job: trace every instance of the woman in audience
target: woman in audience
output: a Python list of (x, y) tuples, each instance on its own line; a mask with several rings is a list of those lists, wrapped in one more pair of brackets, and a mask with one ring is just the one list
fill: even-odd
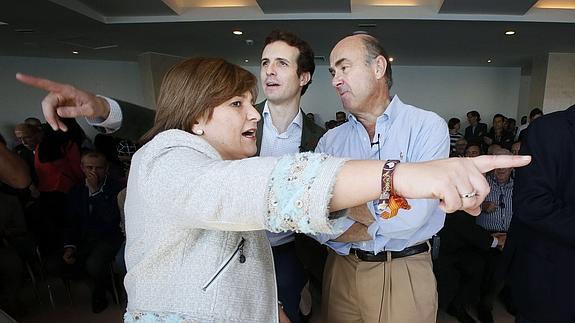
[[(246, 70), (220, 59), (194, 58), (178, 64), (167, 73), (161, 87), (154, 126), (143, 138), (145, 145), (134, 155), (130, 171), (125, 208), (126, 214), (126, 258), (127, 272), (125, 284), (128, 295), (127, 322), (147, 321), (242, 322), (277, 322), (282, 312), (278, 303), (271, 250), (263, 229), (274, 231), (294, 230), (306, 233), (341, 232), (338, 221), (345, 215), (344, 209), (380, 198), (382, 202), (404, 198), (436, 198), (441, 200), (440, 205), (448, 213), (461, 208), (478, 215), (480, 204), (489, 190), (482, 173), (496, 167), (516, 167), (529, 163), (529, 157), (507, 156), (450, 159), (414, 164), (399, 164), (393, 161), (349, 161), (324, 155), (307, 153), (281, 157), (247, 158), (256, 154), (256, 129), (260, 116), (254, 108), (256, 78)], [(28, 78), (30, 84), (53, 91), (55, 82)], [(50, 110), (48, 102), (44, 108)]]

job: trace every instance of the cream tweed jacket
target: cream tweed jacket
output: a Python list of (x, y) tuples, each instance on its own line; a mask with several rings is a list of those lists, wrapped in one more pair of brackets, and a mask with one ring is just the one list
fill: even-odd
[(125, 257), (128, 271), (125, 280), (128, 302), (125, 322), (278, 322), (277, 293), (271, 248), (263, 230), (279, 231), (294, 230), (306, 233), (334, 233), (337, 220), (329, 218), (328, 205), (337, 172), (345, 160), (322, 155), (305, 153), (279, 158), (251, 158), (234, 161), (223, 161), (215, 149), (200, 137), (180, 130), (168, 130), (159, 134), (136, 153), (132, 161), (125, 204), (127, 241)]

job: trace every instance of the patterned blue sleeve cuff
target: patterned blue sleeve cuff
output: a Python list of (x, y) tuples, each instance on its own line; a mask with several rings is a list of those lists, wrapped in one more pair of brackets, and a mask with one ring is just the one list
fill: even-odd
[(337, 219), (329, 220), (329, 204), (337, 173), (345, 161), (344, 159), (329, 157), (323, 154), (302, 153), (280, 158), (273, 172), (268, 185), (268, 201), (267, 228), (271, 232), (294, 231), (308, 234), (323, 233), (334, 233), (334, 224)]

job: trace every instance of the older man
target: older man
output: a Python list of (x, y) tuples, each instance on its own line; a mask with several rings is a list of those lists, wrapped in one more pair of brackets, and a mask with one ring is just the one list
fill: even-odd
[[(374, 202), (351, 210), (351, 218), (344, 218), (344, 223), (339, 224), (348, 229), (340, 236), (318, 235), (317, 239), (331, 248), (324, 273), (324, 280), (322, 308), (325, 322), (435, 322), (437, 306), (436, 282), (433, 274), (429, 239), (443, 227), (445, 214), (438, 208), (438, 200), (408, 200), (412, 210), (401, 210), (395, 218), (383, 219)], [(320, 140), (316, 151), (354, 159), (375, 159), (414, 162), (445, 158), (449, 155), (449, 135), (445, 121), (436, 114), (405, 104), (396, 96), (391, 98), (389, 93), (392, 83), (391, 69), (387, 55), (378, 40), (371, 36), (362, 34), (344, 38), (333, 49), (330, 56), (330, 70), (333, 77), (332, 83), (340, 97), (345, 109), (351, 113), (348, 122), (327, 132)]]
[(120, 184), (107, 177), (108, 163), (102, 153), (91, 152), (82, 156), (81, 167), (85, 176), (85, 183), (72, 189), (68, 196), (68, 216), (64, 238), (64, 246), (63, 253), (52, 259), (47, 266), (50, 271), (67, 276), (74, 274), (78, 271), (85, 270), (91, 278), (92, 288), (92, 310), (96, 313), (103, 311), (107, 306), (105, 288), (109, 271), (109, 267), (123, 239), (120, 229), (120, 214), (116, 200), (117, 193), (123, 188)]

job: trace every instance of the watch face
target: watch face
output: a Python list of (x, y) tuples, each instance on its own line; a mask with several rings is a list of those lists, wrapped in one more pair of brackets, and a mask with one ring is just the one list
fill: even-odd
[(391, 168), (395, 166), (396, 162), (394, 161), (388, 161), (387, 163), (386, 161), (386, 166), (387, 168)]

